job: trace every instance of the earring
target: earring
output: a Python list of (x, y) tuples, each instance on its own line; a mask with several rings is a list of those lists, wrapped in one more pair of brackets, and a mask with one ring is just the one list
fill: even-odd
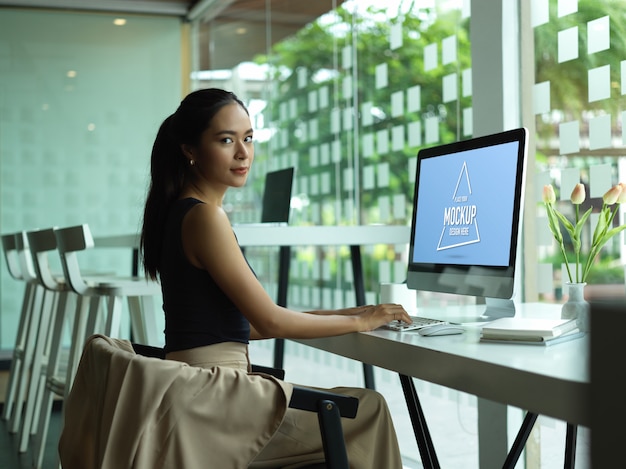
[(195, 165), (195, 161), (193, 159), (189, 160), (189, 162), (190, 166), (194, 166)]

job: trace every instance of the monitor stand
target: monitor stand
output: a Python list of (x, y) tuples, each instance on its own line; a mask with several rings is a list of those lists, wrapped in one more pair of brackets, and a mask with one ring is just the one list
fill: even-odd
[(516, 312), (514, 300), (510, 299), (490, 298), (486, 297), (485, 302), (486, 307), (482, 316), (480, 316), (486, 320), (493, 320), (506, 317), (514, 317)]

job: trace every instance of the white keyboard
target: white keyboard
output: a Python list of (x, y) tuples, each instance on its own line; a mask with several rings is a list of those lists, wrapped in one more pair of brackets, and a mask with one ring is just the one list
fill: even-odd
[(399, 321), (393, 321), (385, 325), (384, 327), (395, 331), (404, 331), (415, 330), (434, 325), (441, 324), (447, 324), (447, 321), (421, 317), (415, 316), (410, 316), (413, 322), (409, 324)]

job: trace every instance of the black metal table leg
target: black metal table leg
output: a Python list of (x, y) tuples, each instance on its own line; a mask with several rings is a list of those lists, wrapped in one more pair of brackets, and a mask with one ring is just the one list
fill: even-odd
[[(350, 247), (354, 289), (355, 289), (356, 303), (359, 307), (366, 304), (361, 254), (359, 245), (351, 245)], [(373, 369), (372, 365), (363, 363), (363, 369), (365, 385), (366, 388), (374, 390), (375, 388), (375, 382)]]
[(439, 469), (440, 467), (436, 453), (422, 408), (418, 398), (414, 383), (412, 378), (405, 375), (399, 374), (400, 379), (418, 446), (423, 467), (427, 469)]
[(537, 419), (538, 415), (530, 412), (528, 412), (523, 421), (517, 436), (503, 466), (503, 469), (514, 468), (523, 450), (529, 435)]
[[(277, 289), (277, 304), (280, 306), (287, 307), (287, 298), (290, 263), (290, 258), (291, 248), (288, 246), (280, 246), (279, 251), (278, 286)], [(284, 339), (279, 338), (275, 339), (274, 352), (274, 368), (280, 369), (284, 369), (284, 350), (285, 348)]]
[(564, 461), (564, 469), (574, 469), (575, 463), (576, 444), (577, 432), (577, 426), (572, 424), (568, 423), (566, 433), (566, 445)]

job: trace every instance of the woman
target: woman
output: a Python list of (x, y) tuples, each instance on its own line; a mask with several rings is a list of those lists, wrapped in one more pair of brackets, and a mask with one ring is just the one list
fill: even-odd
[[(275, 304), (258, 281), (243, 255), (222, 204), (227, 188), (244, 186), (254, 158), (253, 130), (246, 107), (234, 94), (220, 89), (207, 89), (193, 92), (184, 99), (175, 113), (166, 119), (160, 127), (152, 150), (150, 186), (144, 213), (141, 246), (146, 274), (161, 281), (164, 302), (166, 350), (167, 358), (203, 367), (228, 366), (249, 370), (247, 345), (250, 339), (273, 338), (315, 338), (375, 329), (393, 320), (412, 321), (400, 305), (366, 306), (329, 311), (296, 312)], [(386, 404), (379, 394), (368, 390), (343, 388), (339, 391), (360, 397), (358, 418), (343, 422), (349, 459), (354, 467), (390, 468), (401, 467), (396, 437)], [(279, 430), (268, 445), (256, 458), (253, 467), (272, 467), (319, 460), (323, 455), (315, 414), (290, 409)]]

